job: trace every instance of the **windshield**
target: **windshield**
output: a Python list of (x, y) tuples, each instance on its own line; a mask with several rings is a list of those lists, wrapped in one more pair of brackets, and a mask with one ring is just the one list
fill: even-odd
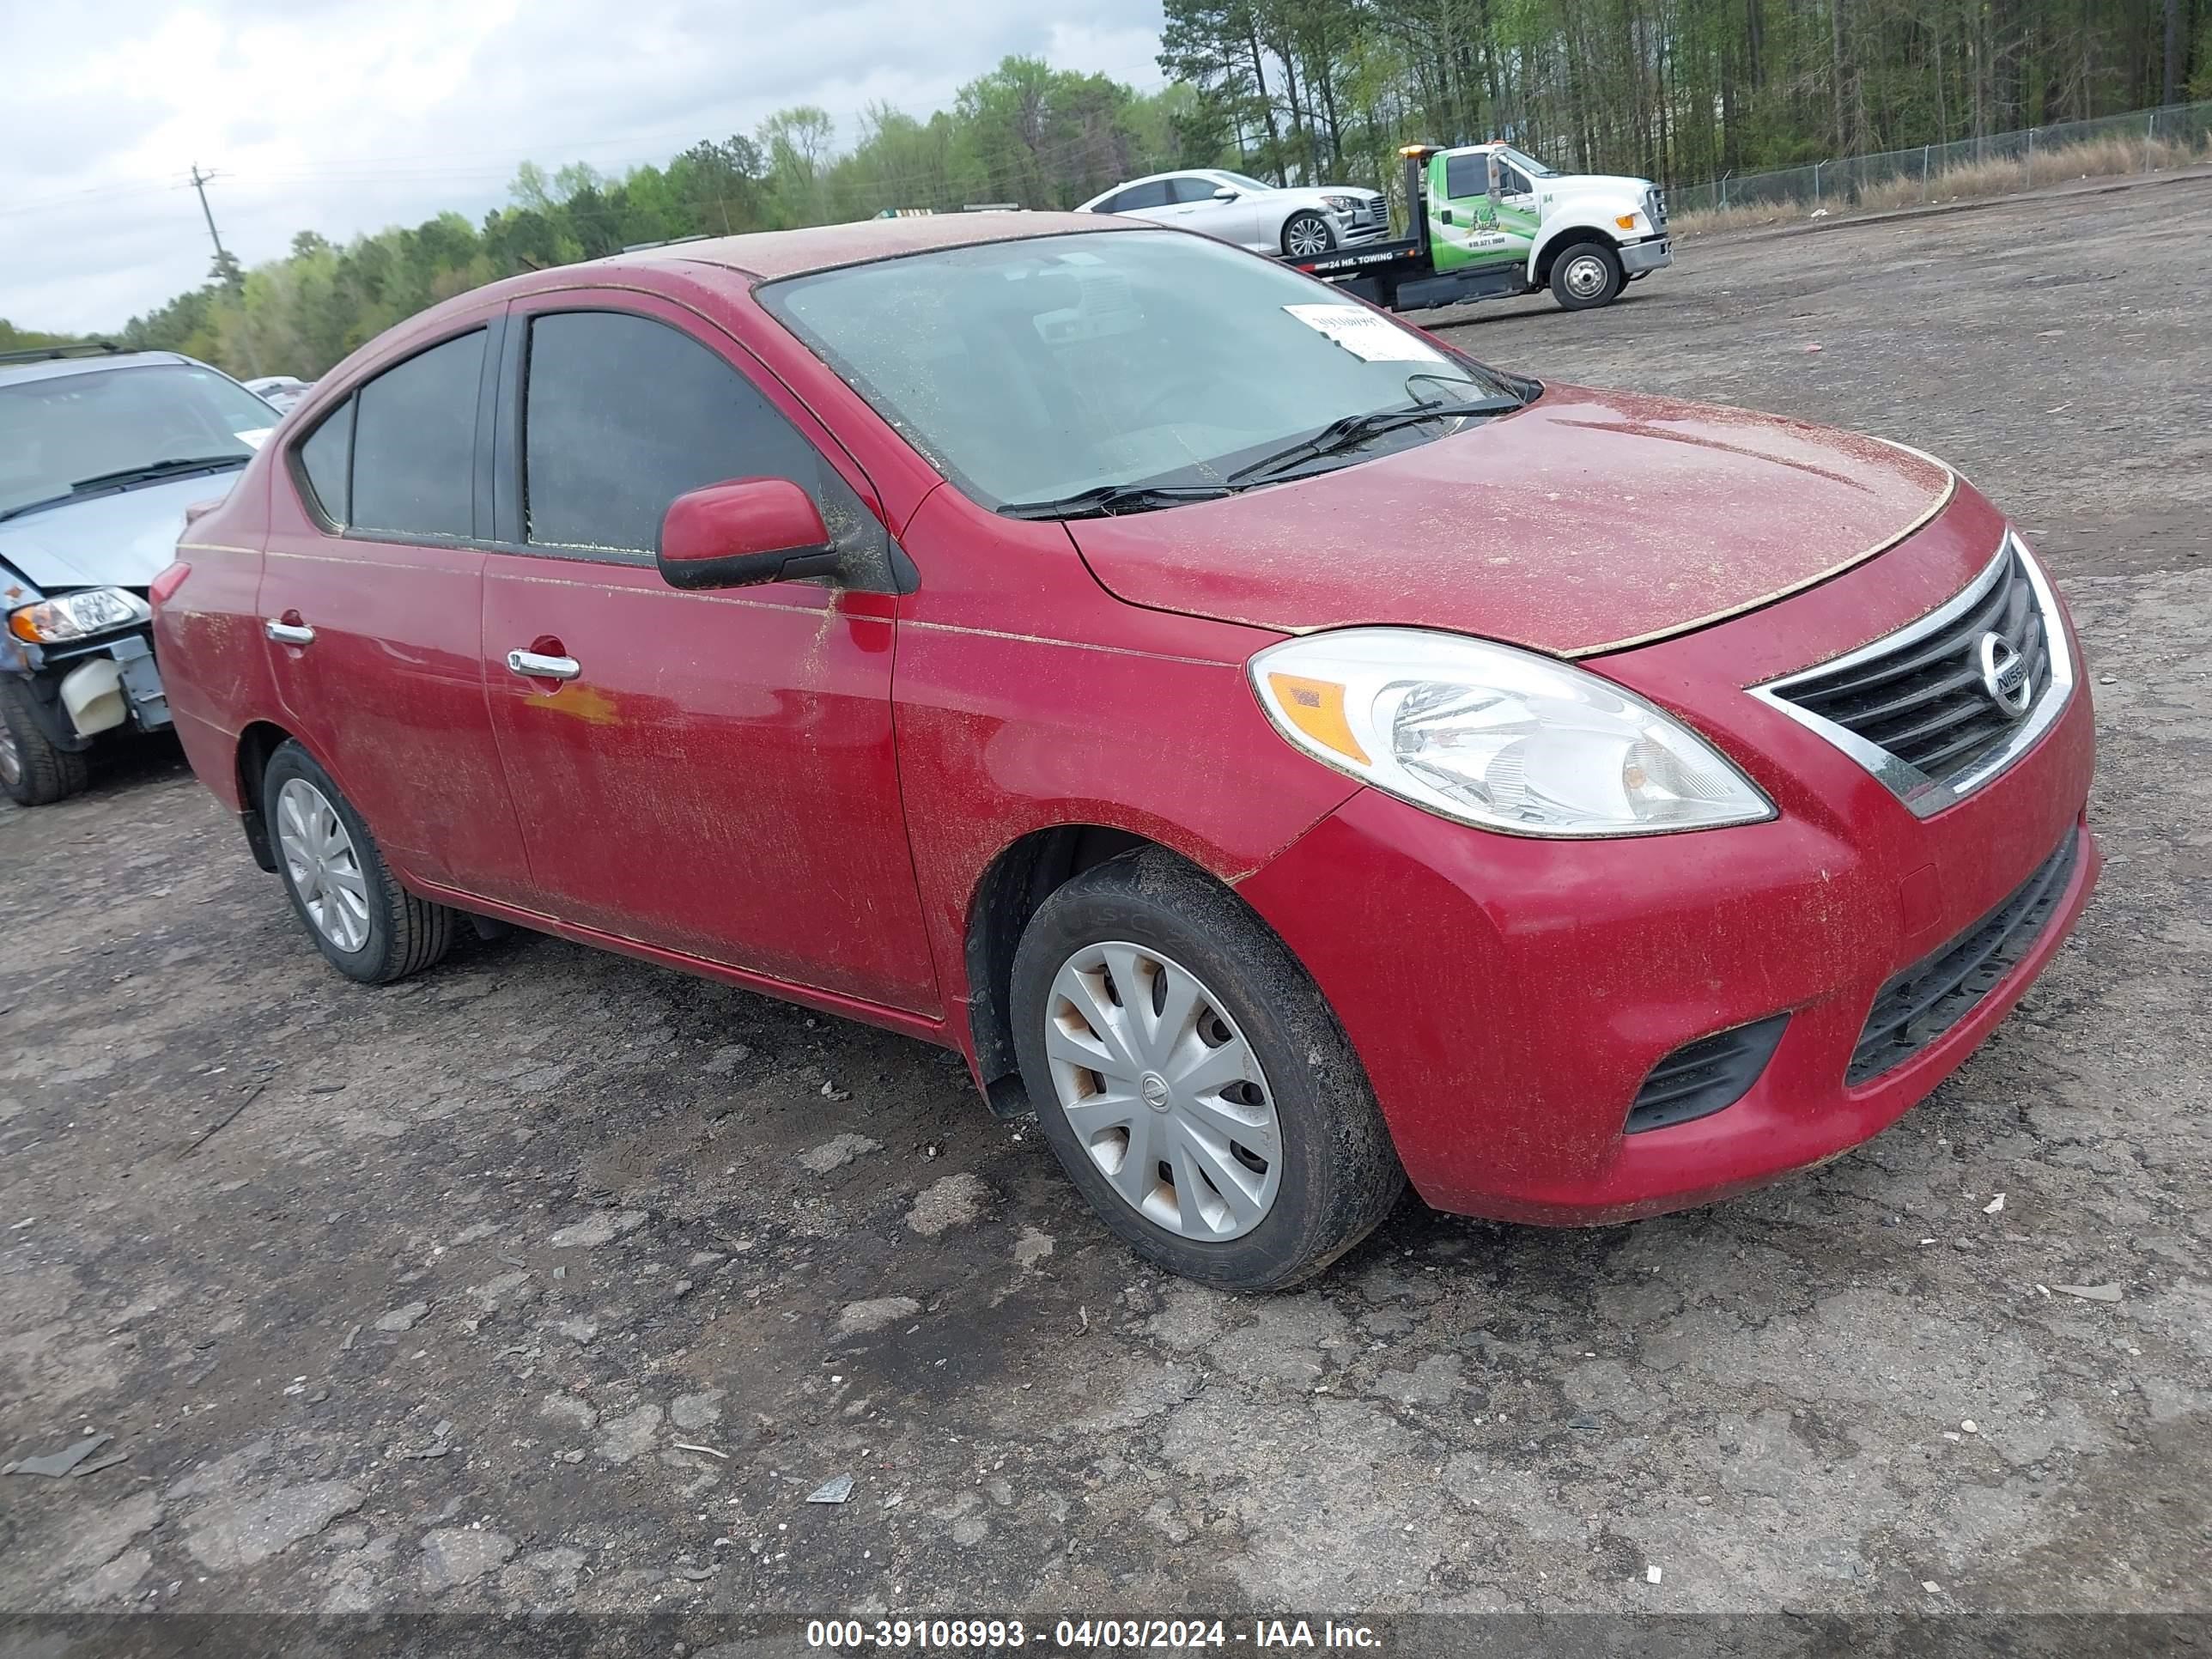
[(1555, 170), (1544, 163), (1510, 146), (1501, 146), (1500, 153), (1509, 161), (1533, 177), (1547, 177), (1557, 176)]
[(1214, 179), (1231, 185), (1242, 190), (1252, 191), (1271, 191), (1276, 187), (1245, 175), (1230, 171), (1215, 171), (1207, 175)]
[[(1197, 236), (1104, 231), (951, 249), (776, 282), (757, 290), (766, 305), (970, 497), (988, 507), (1050, 501), (1109, 486), (1236, 485), (1239, 470), (1352, 417), (1419, 405), (1518, 405), (1526, 389), (1287, 267)], [(1458, 423), (1436, 421), (1396, 427), (1338, 464), (1450, 434)]]
[(0, 515), (36, 504), (66, 499), (87, 481), (124, 482), (119, 475), (173, 461), (246, 458), (280, 417), (275, 409), (213, 370), (191, 364), (96, 370), (0, 385)]

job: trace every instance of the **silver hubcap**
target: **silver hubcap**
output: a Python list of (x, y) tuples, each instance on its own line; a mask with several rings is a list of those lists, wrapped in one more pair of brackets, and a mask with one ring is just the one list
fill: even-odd
[(367, 884), (351, 837), (329, 800), (319, 789), (303, 779), (292, 778), (281, 786), (277, 804), (277, 841), (288, 878), (319, 934), (342, 951), (350, 952), (362, 949), (369, 933)]
[(4, 720), (0, 720), (0, 781), (12, 785), (21, 781), (23, 765), (21, 753), (14, 733)]
[(1280, 1184), (1281, 1139), (1274, 1106), (1257, 1057), (1220, 1002), (1194, 975), (1155, 950), (1122, 941), (1086, 945), (1066, 960), (1055, 976), (1046, 1016), (1046, 1044), (1055, 1092), (1079, 1145), (1122, 1200), (1148, 1220), (1178, 1237), (1206, 1241), (1232, 1239), (1260, 1224), (1272, 1207)]
[(1324, 227), (1316, 221), (1307, 219), (1296, 222), (1291, 226), (1288, 237), (1291, 252), (1295, 255), (1308, 256), (1326, 251), (1329, 240)]
[(1577, 298), (1585, 299), (1593, 297), (1602, 291), (1607, 283), (1607, 270), (1602, 261), (1592, 256), (1582, 256), (1570, 262), (1565, 278), (1567, 289)]

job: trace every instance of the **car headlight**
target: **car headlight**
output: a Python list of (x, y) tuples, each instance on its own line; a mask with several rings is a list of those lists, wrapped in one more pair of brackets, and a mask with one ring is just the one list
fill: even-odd
[(1348, 214), (1355, 211), (1358, 204), (1357, 198), (1346, 196), (1333, 194), (1325, 194), (1322, 198), (1326, 205), (1334, 211)]
[(1412, 629), (1358, 628), (1293, 639), (1257, 653), (1249, 667), (1260, 702), (1283, 736), (1316, 758), (1417, 806), (1476, 827), (1525, 836), (1561, 837), (1624, 836), (1757, 822), (1776, 816), (1772, 804), (1729, 760), (1675, 719), (1618, 685), (1559, 661), (1501, 645)]
[(122, 588), (105, 587), (64, 594), (21, 607), (9, 614), (9, 627), (16, 637), (34, 643), (47, 644), (68, 642), (149, 622), (152, 611), (139, 596)]

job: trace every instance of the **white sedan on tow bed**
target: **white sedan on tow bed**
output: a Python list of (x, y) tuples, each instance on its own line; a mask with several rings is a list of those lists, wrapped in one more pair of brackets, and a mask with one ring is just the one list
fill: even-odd
[(1148, 176), (1116, 187), (1080, 205), (1079, 211), (1126, 215), (1202, 233), (1255, 252), (1295, 258), (1308, 258), (1383, 239), (1389, 231), (1388, 200), (1376, 191), (1352, 186), (1277, 187), (1225, 169), (1196, 169)]

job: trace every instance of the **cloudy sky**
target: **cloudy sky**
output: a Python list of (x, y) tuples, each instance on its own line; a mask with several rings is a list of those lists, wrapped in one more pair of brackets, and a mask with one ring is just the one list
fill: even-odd
[(186, 173), (194, 163), (222, 174), (208, 191), (225, 244), (249, 265), (281, 255), (295, 230), (312, 228), (335, 240), (455, 207), (476, 218), (504, 199), (517, 162), (586, 161), (608, 172), (666, 157), (699, 138), (750, 131), (772, 109), (804, 101), (825, 107), (849, 138), (860, 112), (878, 100), (924, 115), (1009, 52), (1156, 87), (1159, 0), (0, 0), (0, 31), (10, 63), (0, 122), (0, 316), (20, 325), (76, 331), (110, 328), (204, 280), (212, 251)]

